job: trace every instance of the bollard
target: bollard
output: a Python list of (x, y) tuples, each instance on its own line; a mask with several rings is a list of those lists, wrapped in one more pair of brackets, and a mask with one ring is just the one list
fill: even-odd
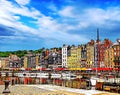
[(4, 80), (5, 85), (5, 89), (4, 89), (3, 93), (10, 93), (9, 87), (7, 86), (9, 86), (9, 82), (11, 81), (7, 80)]
[(14, 79), (12, 79), (12, 81), (11, 85), (13, 86), (15, 83), (14, 84)]

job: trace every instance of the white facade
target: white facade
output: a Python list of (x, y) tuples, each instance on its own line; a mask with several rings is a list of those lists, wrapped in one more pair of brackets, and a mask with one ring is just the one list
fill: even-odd
[(67, 67), (67, 46), (65, 45), (63, 45), (62, 50), (62, 67)]

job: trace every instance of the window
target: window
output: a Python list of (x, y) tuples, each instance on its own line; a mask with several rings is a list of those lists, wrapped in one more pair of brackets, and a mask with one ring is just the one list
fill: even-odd
[(13, 62), (10, 62), (10, 66), (11, 68), (13, 64), (11, 63)]

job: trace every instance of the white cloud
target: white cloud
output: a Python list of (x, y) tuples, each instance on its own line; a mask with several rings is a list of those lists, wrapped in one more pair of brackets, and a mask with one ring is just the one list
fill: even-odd
[[(73, 44), (76, 43), (83, 43), (88, 41), (90, 39), (86, 38), (90, 36), (88, 34), (87, 36), (81, 35), (81, 32), (84, 28), (84, 30), (91, 26), (91, 27), (95, 27), (97, 25), (101, 27), (102, 25), (103, 27), (107, 24), (106, 23), (111, 25), (111, 21), (113, 26), (114, 21), (120, 21), (120, 9), (116, 7), (117, 8), (106, 8), (106, 10), (98, 8), (91, 8), (82, 10), (82, 12), (74, 6), (69, 6), (65, 7), (57, 12), (55, 11), (57, 10), (55, 6), (50, 6), (48, 6), (52, 8), (53, 7), (53, 10), (61, 17), (57, 19), (53, 19), (55, 18), (51, 16), (46, 16), (36, 9), (32, 7), (22, 6), (29, 3), (31, 1), (29, 1), (26, 3), (19, 3), (22, 1), (18, 0), (19, 4), (21, 4), (21, 7), (18, 6), (9, 1), (1, 0), (0, 3), (0, 10), (3, 10), (1, 11), (0, 12), (0, 24), (12, 27), (16, 29), (15, 32), (15, 37), (13, 36), (10, 38), (13, 39), (13, 38), (17, 39), (17, 35), (21, 40), (24, 39), (26, 37), (31, 37), (31, 39), (33, 39), (32, 36), (36, 38), (37, 39), (41, 38), (46, 39), (52, 39), (51, 42), (55, 42), (53, 41), (56, 40), (59, 42), (61, 41), (67, 43), (72, 42)], [(27, 24), (28, 20), (26, 23), (21, 21), (20, 23), (21, 16), (29, 17), (33, 19), (35, 19), (35, 21), (29, 21), (35, 24), (38, 28), (39, 29), (36, 29), (32, 27), (27, 26)], [(70, 33), (72, 29), (75, 33)], [(49, 40), (45, 40), (46, 42), (49, 42)], [(22, 35), (26, 35), (23, 37), (22, 39)], [(78, 33), (75, 32), (77, 31)], [(6, 37), (5, 39), (7, 39)]]
[(61, 16), (68, 17), (75, 17), (74, 13), (73, 15), (74, 7), (70, 6), (68, 6), (59, 11), (59, 13)]
[(110, 19), (116, 21), (120, 21), (120, 7), (111, 7), (113, 8), (109, 8), (107, 11), (107, 15), (109, 18)]
[[(39, 37), (42, 38), (47, 39), (45, 38), (52, 39), (61, 41), (70, 42), (68, 41), (77, 42), (86, 41), (88, 39), (77, 35), (71, 34), (69, 34), (68, 30), (73, 29), (74, 29), (74, 26), (72, 26), (67, 23), (60, 23), (56, 20), (49, 16), (45, 16), (45, 15), (40, 13), (40, 11), (39, 11), (34, 8), (32, 8), (28, 9), (27, 7), (23, 6), (20, 7), (15, 5), (10, 2), (6, 1), (1, 1), (3, 2), (0, 2), (1, 5), (0, 10), (4, 10), (2, 11), (0, 11), (2, 15), (0, 15), (0, 23), (7, 26), (14, 27), (16, 32), (15, 36), (16, 35), (21, 36), (23, 34), (27, 34), (25, 35), (31, 36), (31, 34), (35, 36), (39, 38)], [(37, 29), (33, 29), (33, 28), (26, 25), (22, 22), (21, 22), (18, 20), (22, 17), (20, 15), (28, 17), (31, 17), (37, 20), (37, 21), (33, 22), (35, 23), (35, 25), (39, 26), (39, 30)], [(73, 9), (69, 7), (66, 7), (68, 8), (63, 11), (65, 12), (66, 11), (70, 14), (68, 15), (72, 14), (69, 12)], [(16, 16), (17, 13), (20, 16)], [(65, 15), (64, 13), (62, 14)], [(72, 35), (72, 39), (71, 37)], [(3, 3), (5, 4), (2, 4)], [(17, 30), (19, 31), (16, 31)]]
[(107, 26), (105, 27), (110, 26), (107, 28), (112, 28), (116, 26), (117, 23), (115, 22), (120, 22), (120, 17), (119, 19), (120, 15), (120, 8), (114, 7), (105, 9), (95, 8), (90, 8), (85, 10), (83, 16), (84, 17), (85, 17), (84, 21), (86, 24), (87, 25), (92, 26), (90, 25), (95, 26), (97, 25), (101, 27)]
[(76, 27), (68, 25), (69, 24), (59, 23), (51, 18), (52, 17), (43, 17), (39, 19), (37, 23), (39, 25), (39, 29), (40, 33), (39, 31), (40, 35), (39, 36), (43, 38), (54, 39), (55, 40), (69, 43), (70, 42), (86, 42), (89, 40), (87, 38), (82, 36), (73, 34), (68, 34), (70, 33), (66, 31), (69, 31), (71, 29), (75, 29)]
[(55, 32), (59, 31), (59, 27), (60, 27), (59, 23), (58, 23), (53, 19), (51, 17), (41, 16), (43, 17), (39, 18), (36, 24), (39, 26), (39, 30), (43, 32), (46, 32), (47, 31), (51, 33), (51, 32)]
[(15, 0), (18, 4), (22, 5), (26, 5), (30, 3), (30, 0)]
[[(21, 22), (18, 20), (22, 17), (19, 15), (30, 17), (32, 17), (36, 19), (41, 15), (40, 12), (33, 8), (32, 7), (30, 11), (27, 7), (19, 7), (14, 5), (10, 2), (6, 1), (2, 0), (4, 1), (0, 1), (0, 6), (1, 4), (0, 10), (3, 10), (1, 11), (0, 12), (1, 16), (0, 14), (0, 24), (8, 26), (8, 27), (12, 27), (17, 29), (21, 31), (18, 32), (22, 31), (20, 32), (24, 32), (23, 31), (27, 33), (32, 32), (30, 33), (36, 34), (35, 30), (32, 28), (25, 25)], [(17, 16), (18, 15), (20, 16)]]
[[(70, 23), (70, 26), (73, 26), (73, 29), (80, 29), (80, 30), (84, 28), (84, 29), (91, 26), (92, 27), (97, 26), (101, 27), (103, 26), (104, 28), (105, 24), (107, 26), (112, 26), (109, 28), (111, 28), (115, 27), (117, 23), (115, 23), (120, 21), (120, 8), (118, 7), (109, 7), (105, 9), (99, 8), (92, 8), (92, 7), (90, 8), (78, 9), (78, 7), (74, 6), (75, 7), (71, 6), (66, 6), (68, 7), (65, 7), (61, 10), (58, 12), (62, 18), (63, 22), (68, 24), (69, 25)], [(65, 17), (70, 17), (70, 19), (68, 18)], [(77, 24), (74, 24), (75, 23)]]
[[(4, 16), (2, 17), (6, 17), (6, 15), (8, 19), (9, 18), (9, 19), (14, 18), (12, 16), (17, 15), (20, 15), (34, 18), (35, 19), (36, 19), (40, 16), (42, 15), (39, 11), (32, 7), (30, 9), (24, 6), (22, 6), (20, 7), (14, 4), (11, 3), (13, 2), (3, 1), (5, 0), (1, 1), (0, 2), (0, 7), (1, 5), (0, 10), (3, 10), (1, 11), (2, 13), (0, 14)], [(10, 16), (12, 17), (8, 17), (9, 16), (8, 15), (12, 15)]]
[[(19, 36), (0, 36), (0, 38), (5, 39), (14, 40), (18, 39), (16, 40), (22, 40), (26, 38), (22, 36), (17, 37)], [(4, 43), (4, 42), (3, 41), (3, 43)]]

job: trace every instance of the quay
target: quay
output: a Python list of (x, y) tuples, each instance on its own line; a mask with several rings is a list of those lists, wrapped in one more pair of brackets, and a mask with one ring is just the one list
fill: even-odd
[[(84, 76), (80, 76), (80, 73), (79, 76), (72, 72), (71, 75), (69, 71), (59, 73), (51, 72), (51, 73), (47, 71), (45, 72), (46, 71), (35, 72), (37, 73), (30, 71), (27, 71), (23, 72), (3, 72), (1, 73), (0, 82), (1, 88), (3, 87), (4, 83), (3, 81), (5, 80), (9, 80), (10, 82), (10, 89), (18, 89), (20, 86), (20, 91), (22, 87), (25, 87), (25, 90), (27, 87), (27, 91), (29, 89), (31, 91), (30, 89), (33, 89), (30, 87), (35, 87), (33, 88), (38, 89), (39, 87), (40, 92), (38, 91), (40, 93), (43, 86), (44, 88), (45, 86), (44, 90), (50, 91), (51, 93), (56, 93), (56, 89), (54, 92), (51, 92), (53, 90), (54, 91), (53, 88), (55, 89), (58, 87), (60, 87), (57, 89), (61, 88), (65, 88), (65, 92), (67, 87), (68, 89), (72, 90), (73, 89), (77, 91), (77, 92), (82, 91), (84, 92), (87, 91), (86, 93), (87, 93), (90, 91), (97, 92), (95, 91), (101, 90), (102, 94), (103, 93), (106, 91), (112, 93), (117, 93), (115, 94), (113, 95), (119, 95), (118, 93), (120, 93), (120, 78), (111, 78), (103, 79), (106, 81), (102, 82), (104, 81), (100, 78), (99, 79), (100, 81), (96, 80), (98, 81), (95, 83), (94, 82), (94, 87), (90, 84), (92, 84), (89, 78), (87, 78)], [(41, 94), (35, 94), (36, 93), (36, 89), (34, 94), (31, 94), (34, 95), (43, 95)], [(75, 95), (82, 95), (83, 93), (79, 94), (72, 94)], [(73, 92), (69, 92), (69, 90), (65, 93), (71, 93)], [(32, 93), (34, 92), (30, 92), (28, 93)], [(91, 95), (95, 93), (93, 93), (92, 94), (88, 94)], [(14, 92), (14, 91), (15, 90), (11, 91)], [(18, 88), (13, 88), (16, 87)], [(95, 94), (97, 95), (96, 92)], [(108, 94), (103, 94), (106, 95)], [(49, 90), (48, 88), (49, 86)], [(74, 93), (76, 93), (75, 91)], [(26, 93), (25, 95), (27, 95)], [(47, 95), (46, 93), (45, 95)], [(51, 95), (53, 94), (49, 94)], [(60, 95), (62, 95), (61, 93)], [(67, 94), (69, 95), (71, 94)], [(60, 76), (61, 75), (63, 76)], [(70, 75), (72, 76), (69, 76)], [(115, 83), (117, 84), (114, 84)]]
[[(78, 89), (72, 88), (64, 87), (53, 85), (48, 85), (44, 84), (46, 85), (20, 85), (10, 86), (9, 88), (11, 92), (11, 93), (7, 95), (120, 95), (120, 94), (114, 93), (104, 92), (106, 91), (91, 90)], [(2, 93), (2, 92), (4, 88), (4, 86), (2, 85), (0, 85), (0, 95), (5, 95), (3, 94)]]

